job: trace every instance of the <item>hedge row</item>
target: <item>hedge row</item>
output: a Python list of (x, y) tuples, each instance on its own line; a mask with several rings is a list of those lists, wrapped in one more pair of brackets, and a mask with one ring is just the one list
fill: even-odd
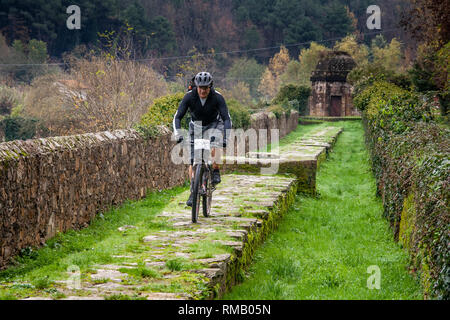
[(450, 215), (449, 211), (450, 169), (449, 155), (450, 151), (450, 129), (433, 121), (433, 107), (417, 94), (385, 81), (376, 81), (358, 89), (354, 101), (355, 106), (362, 110), (367, 144), (371, 153), (372, 164), (377, 183), (377, 190), (383, 201), (385, 217), (390, 221), (396, 237), (411, 253), (411, 269), (418, 275), (427, 295), (431, 298), (450, 299)]

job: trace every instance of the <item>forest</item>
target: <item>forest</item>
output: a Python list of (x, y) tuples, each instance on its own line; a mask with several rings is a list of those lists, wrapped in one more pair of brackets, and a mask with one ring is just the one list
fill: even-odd
[[(47, 1), (11, 0), (1, 0), (0, 5), (0, 29), (10, 45), (15, 39), (24, 42), (34, 39), (46, 42), (50, 57), (60, 57), (65, 52), (69, 52), (79, 45), (95, 45), (101, 33), (114, 31), (118, 32), (123, 25), (128, 24), (133, 28), (133, 38), (136, 48), (136, 57), (147, 57), (185, 54), (195, 46), (201, 53), (213, 49), (218, 52), (294, 44), (342, 37), (351, 32), (365, 33), (367, 15), (366, 10), (369, 5), (378, 4), (383, 8), (383, 29), (395, 29), (398, 15), (406, 5), (404, 1), (399, 1), (339, 0), (323, 0), (319, 1), (305, 0), (296, 1), (282, 0), (275, 1), (267, 0), (258, 1), (254, 0), (213, 1), (197, 0), (183, 1), (175, 0), (165, 1), (157, 0), (149, 1), (141, 0), (71, 1), (51, 0)], [(70, 5), (78, 5), (81, 9), (81, 29), (72, 31), (66, 27), (66, 8)], [(269, 52), (263, 52), (258, 58), (268, 57)], [(292, 54), (298, 53), (299, 47), (292, 49)], [(388, 37), (389, 41), (396, 33), (392, 33)]]
[[(9, 140), (71, 134), (131, 127), (137, 125), (156, 99), (185, 91), (188, 82), (199, 70), (208, 70), (214, 75), (215, 87), (223, 92), (229, 103), (231, 112), (245, 123), (252, 112), (268, 108), (277, 113), (294, 108), (305, 114), (311, 84), (309, 78), (317, 63), (321, 52), (333, 49), (349, 52), (359, 66), (348, 76), (355, 81), (375, 68), (380, 68), (394, 74), (409, 73), (423, 90), (445, 90), (446, 84), (434, 61), (446, 61), (434, 58), (448, 38), (443, 12), (449, 7), (430, 0), (415, 0), (375, 1), (381, 11), (381, 30), (370, 30), (367, 26), (367, 7), (375, 3), (367, 0), (274, 1), (238, 0), (229, 1), (181, 0), (162, 1), (158, 0), (59, 1), (0, 0), (0, 125), (4, 132), (2, 140)], [(81, 29), (69, 29), (66, 24), (69, 15), (65, 8), (74, 4), (80, 7)], [(178, 99), (168, 97), (172, 110)], [(435, 45), (435, 36), (441, 37), (441, 44)], [(283, 97), (291, 89), (290, 98)], [(436, 21), (436, 25), (430, 25), (428, 21)], [(425, 7), (430, 9), (425, 12), (419, 12)], [(440, 28), (437, 35), (433, 28)]]

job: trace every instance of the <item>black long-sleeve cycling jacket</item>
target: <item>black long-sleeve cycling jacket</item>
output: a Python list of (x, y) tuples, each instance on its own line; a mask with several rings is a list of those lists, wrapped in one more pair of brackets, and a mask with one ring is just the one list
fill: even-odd
[(177, 135), (177, 131), (181, 128), (181, 121), (188, 109), (191, 113), (191, 122), (202, 121), (202, 126), (206, 126), (213, 122), (222, 120), (224, 123), (224, 130), (231, 129), (232, 124), (227, 105), (223, 96), (212, 87), (204, 105), (202, 105), (197, 91), (194, 87), (194, 90), (189, 91), (183, 98), (173, 119), (173, 126), (175, 135)]

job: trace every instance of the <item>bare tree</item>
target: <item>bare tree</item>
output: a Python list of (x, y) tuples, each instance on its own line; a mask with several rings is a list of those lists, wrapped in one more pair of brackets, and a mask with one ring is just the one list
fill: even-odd
[(74, 107), (86, 121), (93, 122), (94, 130), (112, 130), (120, 128), (130, 128), (133, 124), (138, 122), (140, 118), (146, 111), (154, 99), (167, 93), (167, 85), (163, 78), (149, 67), (143, 64), (133, 61), (118, 60), (114, 58), (93, 57), (89, 59), (77, 60), (72, 70), (71, 75), (78, 85), (79, 95), (71, 95), (70, 99)]

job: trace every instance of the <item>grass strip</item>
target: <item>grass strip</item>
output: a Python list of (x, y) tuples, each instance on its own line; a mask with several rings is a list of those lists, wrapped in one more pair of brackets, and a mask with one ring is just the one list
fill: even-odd
[[(241, 284), (233, 288), (223, 299), (312, 299), (423, 299), (422, 289), (416, 280), (408, 272), (408, 253), (394, 241), (392, 232), (387, 221), (382, 216), (383, 210), (381, 200), (375, 196), (375, 180), (372, 176), (368, 154), (364, 145), (363, 129), (360, 122), (347, 122), (343, 121), (310, 126), (306, 129), (297, 129), (299, 137), (307, 130), (324, 126), (343, 126), (344, 130), (337, 142), (329, 158), (320, 169), (317, 179), (320, 196), (316, 198), (297, 196), (296, 201), (284, 218), (279, 227), (255, 253), (255, 261), (249, 269), (246, 280)], [(378, 270), (380, 289), (376, 289)]]

